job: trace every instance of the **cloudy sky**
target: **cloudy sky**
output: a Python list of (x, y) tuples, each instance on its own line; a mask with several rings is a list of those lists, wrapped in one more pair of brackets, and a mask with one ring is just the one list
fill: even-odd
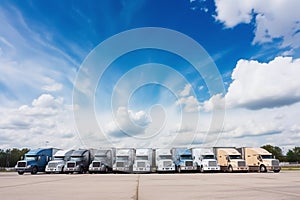
[(35, 148), (47, 145), (63, 148), (114, 146), (121, 147), (204, 146), (258, 146), (269, 144), (280, 146), (284, 151), (300, 144), (300, 22), (299, 1), (295, 0), (238, 1), (228, 0), (207, 1), (203, 0), (156, 0), (50, 1), (42, 0), (20, 1), (0, 1), (0, 148)]

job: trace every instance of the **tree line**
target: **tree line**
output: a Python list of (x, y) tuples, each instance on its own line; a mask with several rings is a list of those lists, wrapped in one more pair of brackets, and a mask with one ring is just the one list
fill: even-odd
[[(20, 149), (15, 148), (11, 149), (5, 149), (7, 150), (0, 149), (0, 168), (10, 167), (14, 167), (24, 154), (25, 154), (31, 149), (26, 148)], [(285, 155), (284, 156), (281, 148), (277, 146), (273, 146), (268, 144), (261, 147), (272, 153), (280, 162), (296, 162), (300, 163), (300, 147), (295, 147), (292, 149), (288, 150), (287, 154)]]

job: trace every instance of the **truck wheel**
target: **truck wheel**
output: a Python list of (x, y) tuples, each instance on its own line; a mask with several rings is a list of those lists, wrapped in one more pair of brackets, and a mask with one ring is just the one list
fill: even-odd
[(279, 170), (274, 170), (274, 173), (279, 173), (281, 171)]
[(263, 165), (261, 165), (260, 168), (260, 172), (267, 172), (267, 170), (265, 166)]
[(20, 175), (23, 175), (25, 173), (22, 171), (18, 171), (19, 176)]
[(179, 165), (177, 168), (178, 173), (181, 173), (181, 167)]
[(204, 170), (202, 165), (200, 168), (200, 172), (203, 173), (204, 173)]
[(232, 173), (233, 171), (233, 169), (231, 165), (228, 167), (228, 172)]
[(37, 174), (38, 170), (36, 166), (34, 166), (31, 172), (31, 174)]
[(105, 173), (108, 173), (109, 171), (108, 167), (105, 167)]
[(84, 172), (83, 166), (82, 168), (81, 166), (79, 173), (79, 174), (83, 174)]

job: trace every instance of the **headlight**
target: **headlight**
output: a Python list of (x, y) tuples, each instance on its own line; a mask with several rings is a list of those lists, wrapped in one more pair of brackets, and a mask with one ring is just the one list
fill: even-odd
[(31, 165), (27, 165), (27, 168), (31, 168)]

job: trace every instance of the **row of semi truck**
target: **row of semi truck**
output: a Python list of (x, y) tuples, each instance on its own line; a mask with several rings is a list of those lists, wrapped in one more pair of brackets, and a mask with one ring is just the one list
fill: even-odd
[(275, 159), (270, 152), (262, 148), (254, 148), (244, 147), (240, 148), (228, 147), (214, 147), (212, 148), (170, 148), (172, 149), (162, 148), (153, 149), (149, 148), (113, 148), (91, 149), (65, 150), (61, 150), (54, 148), (42, 148), (31, 150), (19, 161), (15, 167), (16, 171), (21, 175), (25, 172), (29, 172), (34, 175), (39, 172), (54, 173), (88, 173), (111, 172), (140, 173), (163, 172), (181, 172), (185, 171), (202, 172), (232, 172), (237, 171), (246, 172), (250, 171), (265, 172), (271, 171), (276, 172), (280, 172), (279, 160)]

